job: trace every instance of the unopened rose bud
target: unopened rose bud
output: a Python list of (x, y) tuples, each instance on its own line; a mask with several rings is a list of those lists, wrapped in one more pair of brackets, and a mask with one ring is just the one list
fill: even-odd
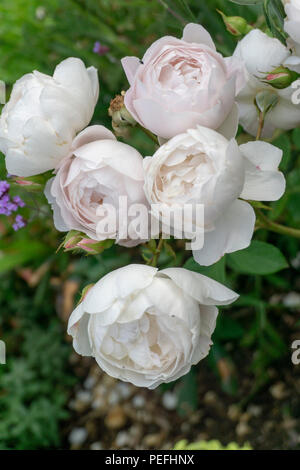
[(47, 182), (52, 176), (51, 172), (46, 172), (46, 173), (29, 177), (20, 177), (12, 175), (10, 175), (11, 180), (13, 185), (22, 186), (22, 189), (24, 189), (30, 192), (35, 192), (42, 191), (44, 188)]
[(283, 89), (288, 87), (295, 81), (300, 77), (300, 75), (296, 72), (282, 66), (280, 66), (275, 69), (267, 75), (263, 81), (268, 84), (277, 89)]
[(112, 126), (117, 136), (123, 137), (127, 137), (129, 132), (130, 128), (135, 126), (136, 122), (129, 112), (125, 107), (124, 100), (125, 92), (122, 92), (121, 95), (117, 95), (112, 101), (111, 99), (110, 106), (108, 112), (109, 116), (111, 116), (112, 120)]
[(112, 240), (98, 241), (90, 239), (85, 237), (78, 242), (75, 249), (79, 249), (85, 252), (86, 254), (91, 255), (96, 255), (101, 253), (106, 249), (110, 247), (115, 242)]
[(72, 230), (66, 236), (63, 242), (58, 249), (63, 248), (65, 252), (72, 251), (78, 252), (79, 250), (84, 252), (88, 255), (96, 255), (102, 253), (106, 249), (110, 248), (114, 244), (114, 240), (109, 240), (99, 241), (88, 238), (86, 235), (78, 231)]
[(235, 36), (239, 36), (248, 34), (253, 28), (251, 27), (243, 17), (235, 16), (231, 16), (229, 17), (219, 10), (217, 10), (222, 17), (223, 20), (225, 25), (228, 32)]
[(12, 184), (18, 186), (20, 186), (30, 192), (34, 192), (41, 191), (43, 188), (43, 186), (37, 181), (31, 178), (26, 178), (12, 177)]
[(64, 241), (61, 246), (62, 247), (64, 248), (64, 251), (71, 251), (76, 249), (77, 248), (77, 244), (81, 241), (82, 237), (82, 235), (80, 232), (73, 230), (66, 235), (66, 236)]

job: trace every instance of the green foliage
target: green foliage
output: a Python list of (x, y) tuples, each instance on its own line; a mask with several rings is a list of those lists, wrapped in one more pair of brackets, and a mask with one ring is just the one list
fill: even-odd
[(263, 5), (264, 12), (267, 24), (273, 36), (280, 40), (284, 44), (286, 44), (286, 40), (287, 36), (284, 30), (284, 24), (285, 12), (282, 0), (264, 0)]
[(254, 240), (248, 248), (231, 254), (227, 257), (229, 266), (234, 270), (240, 273), (246, 274), (263, 275), (272, 274), (288, 267), (287, 261), (286, 260), (280, 251), (276, 246), (260, 241)]
[(193, 257), (192, 257), (187, 260), (187, 261), (184, 266), (184, 268), (188, 269), (211, 278), (223, 284), (227, 283), (226, 282), (226, 277), (225, 268), (226, 258), (224, 257), (218, 262), (211, 266), (205, 267), (206, 266), (201, 266), (195, 261)]
[(229, 0), (232, 2), (241, 5), (257, 5), (262, 4), (264, 0)]
[(197, 379), (195, 371), (195, 368), (192, 368), (188, 374), (183, 377), (180, 381), (179, 387), (177, 391), (178, 401), (177, 409), (179, 414), (183, 416), (189, 413), (197, 410), (198, 406), (198, 398), (197, 389), (198, 391), (197, 383)]
[[(28, 263), (48, 253), (49, 255), (49, 248), (44, 244), (34, 240), (29, 243), (27, 239), (21, 240), (15, 243), (11, 243), (0, 258), (0, 273), (10, 270), (23, 265), (23, 264)], [(3, 249), (3, 241), (0, 240), (0, 249), (1, 251), (1, 244)]]
[(18, 357), (10, 357), (10, 350), (8, 350), (8, 364), (0, 368), (1, 391), (0, 400), (0, 449), (38, 449), (60, 446), (60, 436), (59, 425), (61, 421), (67, 418), (68, 414), (65, 409), (68, 396), (67, 389), (74, 385), (74, 379), (67, 370), (67, 365), (69, 353), (69, 348), (61, 341), (62, 335), (61, 327), (55, 321), (51, 321), (46, 329), (35, 325), (31, 328), (25, 328), (21, 331), (24, 335)]

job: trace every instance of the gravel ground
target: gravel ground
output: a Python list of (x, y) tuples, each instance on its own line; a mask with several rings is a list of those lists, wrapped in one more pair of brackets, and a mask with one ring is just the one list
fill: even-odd
[(102, 372), (91, 358), (80, 358), (75, 353), (71, 358), (72, 367), (80, 379), (69, 405), (71, 417), (64, 430), (66, 448), (99, 450), (104, 449), (172, 449), (175, 443), (184, 438), (191, 442), (216, 439), (225, 445), (233, 441), (243, 444), (248, 441), (254, 449), (300, 449), (300, 366), (296, 367), (288, 363), (282, 364), (279, 370), (269, 369), (272, 381), (263, 389), (246, 405), (241, 409), (239, 404), (243, 398), (249, 394), (253, 380), (250, 376), (239, 378), (239, 391), (237, 397), (230, 397), (221, 391), (219, 382), (204, 360), (197, 370), (197, 375), (200, 407), (194, 413), (187, 409), (185, 416), (180, 416), (177, 410), (177, 398), (176, 389), (166, 391), (141, 389), (114, 379)]

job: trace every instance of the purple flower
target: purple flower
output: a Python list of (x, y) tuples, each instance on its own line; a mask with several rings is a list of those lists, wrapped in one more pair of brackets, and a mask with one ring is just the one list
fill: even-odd
[(12, 209), (10, 199), (8, 194), (6, 193), (1, 196), (0, 198), (0, 214), (6, 215), (7, 216), (11, 215), (12, 211)]
[(8, 182), (6, 181), (0, 181), (0, 198), (6, 193), (9, 191), (10, 186)]
[(15, 222), (12, 226), (14, 230), (14, 231), (18, 231), (20, 229), (25, 227), (26, 226), (26, 222), (25, 221), (21, 215), (17, 215), (15, 221)]
[(23, 208), (25, 205), (24, 201), (18, 196), (15, 196), (13, 199), (13, 201), (18, 207)]
[[(9, 217), (20, 208), (24, 207), (25, 205), (24, 201), (18, 196), (16, 196), (11, 199), (10, 194), (9, 196), (10, 184), (6, 181), (0, 181), (0, 214)], [(26, 224), (22, 216), (17, 214), (13, 228), (15, 231), (23, 228)]]
[(98, 41), (96, 41), (94, 45), (93, 52), (101, 56), (105, 55), (111, 49), (108, 46), (104, 45), (103, 45)]

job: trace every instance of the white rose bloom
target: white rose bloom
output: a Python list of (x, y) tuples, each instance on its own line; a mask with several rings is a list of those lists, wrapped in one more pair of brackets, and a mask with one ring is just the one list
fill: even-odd
[(284, 2), (285, 4), (285, 11), (287, 16), (284, 23), (284, 28), (286, 32), (296, 43), (300, 44), (300, 0), (288, 0)]
[(239, 296), (222, 285), (202, 275), (180, 268), (172, 268), (159, 271), (155, 268), (143, 265), (129, 265), (108, 274), (92, 287), (84, 299), (73, 312), (69, 320), (68, 332), (73, 338), (73, 345), (76, 352), (84, 356), (93, 356), (104, 371), (115, 378), (133, 383), (135, 385), (152, 389), (164, 382), (174, 381), (189, 371), (192, 365), (196, 364), (208, 354), (212, 342), (211, 336), (215, 328), (218, 311), (215, 305), (227, 305), (236, 300)]
[(249, 134), (256, 136), (259, 124), (259, 112), (255, 104), (255, 98), (257, 94), (263, 91), (273, 92), (279, 102), (267, 113), (262, 136), (265, 137), (271, 137), (276, 129), (283, 129), (287, 130), (295, 128), (300, 125), (300, 105), (293, 104), (292, 99), (292, 94), (296, 91), (290, 86), (281, 90), (273, 88), (272, 86), (263, 82), (267, 74), (271, 73), (276, 68), (282, 65), (299, 72), (300, 57), (292, 55), (289, 49), (282, 44), (278, 39), (269, 37), (264, 33), (256, 29), (247, 34), (238, 44), (233, 56), (237, 59), (244, 62), (247, 75), (247, 84), (238, 95), (237, 99), (240, 115), (240, 123)]
[(36, 175), (55, 168), (60, 161), (69, 153), (72, 141), (76, 134), (88, 125), (93, 115), (99, 92), (97, 71), (93, 66), (87, 69), (82, 61), (76, 58), (69, 58), (58, 64), (52, 77), (35, 71), (24, 76), (15, 83), (9, 101), (3, 109), (0, 120), (0, 150), (5, 154), (7, 171), (15, 176), (26, 177)]
[(250, 142), (239, 147), (234, 139), (230, 141), (213, 130), (198, 126), (197, 128), (175, 137), (158, 149), (154, 156), (144, 159), (145, 179), (145, 192), (149, 203), (171, 208), (181, 206), (183, 209), (185, 204), (204, 204), (204, 247), (200, 250), (194, 251), (195, 260), (202, 265), (210, 265), (215, 263), (226, 253), (231, 253), (245, 248), (249, 246), (253, 234), (255, 222), (255, 213), (250, 204), (239, 199), (271, 201), (279, 199), (283, 195), (285, 188), (285, 178), (277, 169), (282, 156), (282, 151), (268, 143), (260, 142)]

